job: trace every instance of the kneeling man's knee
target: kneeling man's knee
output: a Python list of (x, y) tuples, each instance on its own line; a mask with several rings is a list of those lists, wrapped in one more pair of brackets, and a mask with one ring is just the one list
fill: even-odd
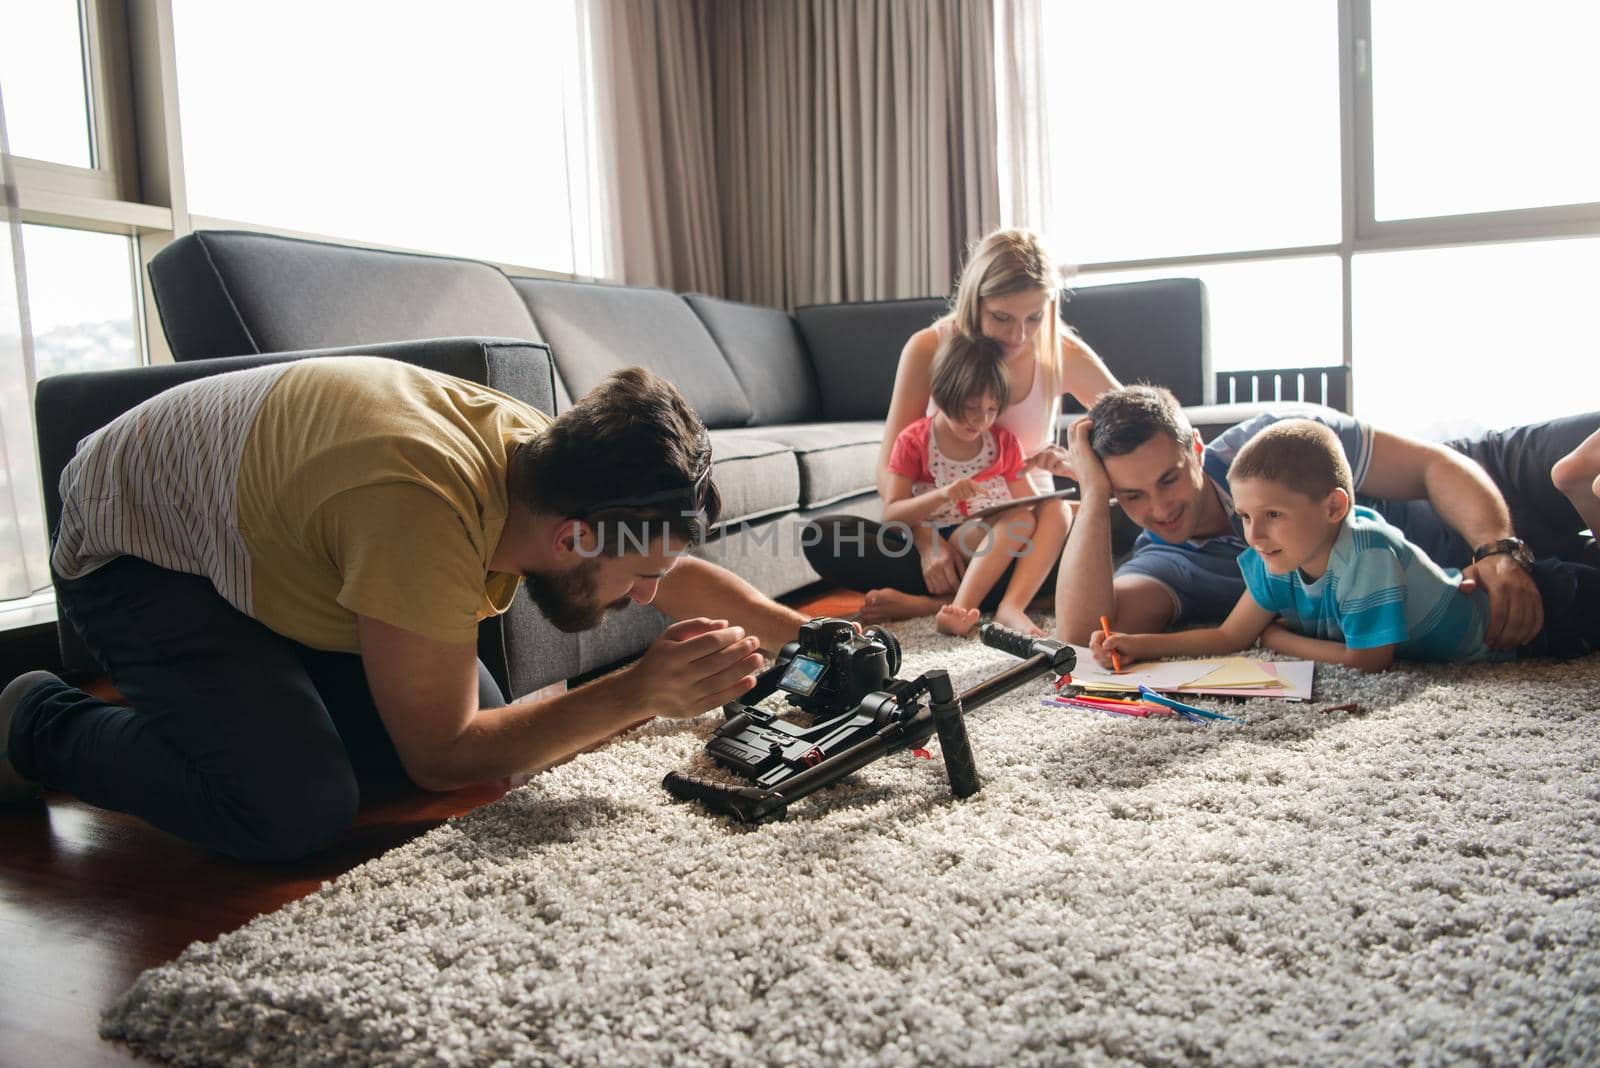
[(245, 860), (278, 862), (295, 860), (316, 852), (330, 843), (353, 823), (359, 806), (359, 787), (352, 771), (347, 768), (339, 772), (329, 772), (315, 778), (280, 778), (268, 793), (241, 807), (237, 812), (236, 855)]

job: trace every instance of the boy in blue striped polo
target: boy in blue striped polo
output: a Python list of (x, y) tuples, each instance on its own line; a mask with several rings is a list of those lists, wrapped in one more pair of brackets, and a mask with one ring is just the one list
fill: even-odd
[(1113, 652), (1122, 663), (1168, 656), (1215, 655), (1240, 651), (1260, 640), (1263, 647), (1294, 656), (1378, 671), (1399, 659), (1441, 662), (1511, 659), (1520, 656), (1579, 657), (1600, 647), (1600, 570), (1560, 560), (1518, 560), (1530, 571), (1543, 601), (1545, 625), (1533, 641), (1517, 650), (1495, 651), (1484, 643), (1489, 602), (1483, 590), (1462, 593), (1460, 571), (1441, 567), (1373, 510), (1354, 505), (1351, 471), (1338, 439), (1328, 427), (1312, 420), (1290, 419), (1265, 428), (1240, 449), (1228, 472), (1235, 507), (1250, 547), (1237, 558), (1247, 589), (1221, 626), (1173, 633), (1096, 635), (1091, 647), (1098, 661), (1110, 667)]

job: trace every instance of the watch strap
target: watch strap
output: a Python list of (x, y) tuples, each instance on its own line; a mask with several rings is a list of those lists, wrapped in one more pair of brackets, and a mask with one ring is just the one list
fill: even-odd
[(1502, 554), (1510, 555), (1514, 562), (1526, 569), (1531, 568), (1533, 560), (1531, 552), (1522, 539), (1514, 537), (1499, 539), (1480, 545), (1473, 549), (1472, 555), (1474, 564), (1490, 556)]

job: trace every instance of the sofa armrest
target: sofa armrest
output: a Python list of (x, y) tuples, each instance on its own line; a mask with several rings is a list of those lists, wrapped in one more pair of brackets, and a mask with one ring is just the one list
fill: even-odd
[[(549, 350), (543, 343), (495, 338), (444, 338), (297, 352), (223, 358), (113, 370), (62, 374), (40, 379), (35, 392), (35, 412), (47, 529), (53, 537), (61, 517), (60, 476), (83, 438), (149, 398), (183, 383), (229, 371), (322, 356), (369, 355), (389, 357), (493, 387), (553, 415), (555, 407), (554, 379)], [(71, 670), (95, 670), (95, 666), (65, 618), (58, 621), (64, 666)]]

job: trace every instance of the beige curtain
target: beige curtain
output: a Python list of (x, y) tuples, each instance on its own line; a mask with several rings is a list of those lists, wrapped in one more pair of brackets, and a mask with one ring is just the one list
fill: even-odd
[(609, 199), (606, 258), (612, 275), (627, 283), (717, 294), (725, 292), (713, 138), (715, 110), (708, 55), (710, 8), (700, 0), (591, 0), (589, 9), (599, 130), (601, 184)]
[(790, 3), (744, 3), (739, 0), (709, 0), (715, 12), (713, 54), (724, 252), (731, 298), (786, 307), (804, 303), (947, 294), (968, 244), (1000, 222), (993, 85), (993, 15), (990, 0), (796, 0)]
[(967, 245), (1000, 223), (992, 0), (599, 0), (608, 26), (596, 36), (607, 56), (596, 65), (613, 96), (601, 109), (611, 115), (618, 228), (612, 251), (621, 278), (782, 307), (814, 302), (947, 294), (951, 288)]
[(1053, 230), (1053, 202), (1051, 180), (1051, 146), (1048, 123), (1049, 102), (1042, 0), (994, 0), (996, 93), (998, 121), (997, 157), (1001, 180), (1000, 215), (1002, 225), (1028, 227), (1048, 236)]

